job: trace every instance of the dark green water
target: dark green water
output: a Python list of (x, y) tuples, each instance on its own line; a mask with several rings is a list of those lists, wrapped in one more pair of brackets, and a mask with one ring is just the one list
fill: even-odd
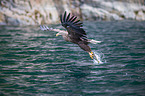
[[(96, 45), (90, 44), (93, 51), (97, 52), (100, 56), (102, 63), (98, 64), (94, 63), (91, 59), (88, 54), (81, 50), (77, 45), (64, 41), (61, 36), (55, 37), (55, 32), (42, 32), (38, 26), (0, 26), (0, 96), (91, 96), (89, 95), (96, 96), (145, 96), (145, 22), (125, 21), (119, 22), (85, 22), (84, 27), (87, 32), (89, 38), (102, 41), (102, 43)], [(60, 28), (60, 25), (50, 25), (54, 28)]]

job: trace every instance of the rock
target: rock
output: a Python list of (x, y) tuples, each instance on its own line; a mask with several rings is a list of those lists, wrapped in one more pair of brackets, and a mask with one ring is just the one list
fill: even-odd
[(122, 18), (118, 16), (118, 15), (113, 13), (109, 13), (109, 11), (99, 8), (95, 8), (86, 4), (83, 4), (81, 7), (82, 15), (83, 13), (83, 18), (86, 20), (98, 20), (96, 19), (101, 20), (99, 19), (104, 20), (121, 20)]
[(60, 14), (64, 13), (64, 11), (66, 11), (72, 13), (72, 14), (77, 16), (79, 19), (84, 20), (122, 20), (126, 19), (137, 20), (145, 20), (145, 7), (143, 2), (142, 1), (143, 0), (139, 0), (140, 2), (137, 3), (136, 0), (130, 0), (132, 1), (124, 0), (109, 0), (111, 1), (105, 0), (1, 0), (0, 3), (0, 24), (3, 25), (7, 24), (12, 25), (30, 25), (51, 24), (58, 23), (60, 22), (59, 18)]
[(136, 16), (136, 20), (141, 20), (139, 21), (144, 20), (145, 20), (145, 13), (141, 10), (139, 10)]
[[(86, 14), (88, 18), (89, 16), (89, 18), (93, 16), (93, 17), (95, 16), (94, 20), (95, 19), (98, 18), (98, 17), (104, 20), (117, 20), (130, 19), (135, 20), (136, 18), (136, 16), (135, 11), (140, 10), (145, 11), (145, 6), (140, 4), (137, 4), (133, 2), (125, 2), (124, 0), (124, 2), (112, 0), (112, 1), (101, 0), (97, 0), (91, 1), (91, 0), (87, 2), (83, 2), (85, 3), (81, 6), (82, 12), (82, 14), (83, 12), (86, 18)], [(87, 14), (91, 12), (93, 14)], [(142, 20), (144, 20), (143, 17)], [(97, 13), (97, 17), (96, 15)]]
[(0, 12), (0, 25), (6, 25), (6, 22), (3, 21), (5, 21), (5, 17), (3, 13)]

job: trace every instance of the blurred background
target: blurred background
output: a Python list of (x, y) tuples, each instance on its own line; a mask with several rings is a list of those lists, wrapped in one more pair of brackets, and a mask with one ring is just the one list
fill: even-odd
[(70, 12), (71, 13), (79, 17), (79, 19), (84, 20), (104, 20), (108, 21), (117, 20), (123, 20), (125, 19), (142, 21), (145, 20), (145, 1), (143, 0), (0, 0), (0, 25), (29, 25), (48, 24), (55, 24), (59, 23), (59, 18), (60, 14), (64, 13), (64, 11)]

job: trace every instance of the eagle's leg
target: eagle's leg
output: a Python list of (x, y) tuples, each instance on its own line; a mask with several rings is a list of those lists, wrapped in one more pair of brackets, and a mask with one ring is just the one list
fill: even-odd
[[(91, 49), (88, 45), (83, 43), (84, 42), (79, 42), (78, 44), (80, 48), (89, 53), (89, 54), (92, 59), (94, 58), (94, 54), (91, 50)], [(98, 59), (96, 58), (98, 62), (99, 63)]]
[(91, 49), (88, 45), (83, 43), (83, 42), (80, 41), (78, 44), (80, 48), (89, 53), (90, 56), (93, 60), (94, 55), (92, 51), (91, 50)]

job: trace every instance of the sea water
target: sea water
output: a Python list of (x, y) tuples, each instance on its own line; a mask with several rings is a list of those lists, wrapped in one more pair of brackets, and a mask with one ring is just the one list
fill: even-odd
[[(55, 37), (56, 32), (49, 32), (40, 30), (39, 26), (0, 26), (0, 96), (26, 96), (24, 95), (32, 96), (91, 96), (89, 95), (96, 96), (145, 96), (145, 22), (133, 21), (127, 21), (93, 22), (85, 21), (84, 24), (84, 28), (86, 32), (89, 39), (95, 39), (93, 40), (103, 41), (99, 44), (91, 44), (89, 45), (100, 63), (97, 62), (96, 59), (92, 60), (87, 52), (85, 52), (76, 45), (69, 42), (64, 41), (61, 36)], [(48, 27), (58, 28), (63, 29), (60, 24), (56, 25), (48, 25)]]

